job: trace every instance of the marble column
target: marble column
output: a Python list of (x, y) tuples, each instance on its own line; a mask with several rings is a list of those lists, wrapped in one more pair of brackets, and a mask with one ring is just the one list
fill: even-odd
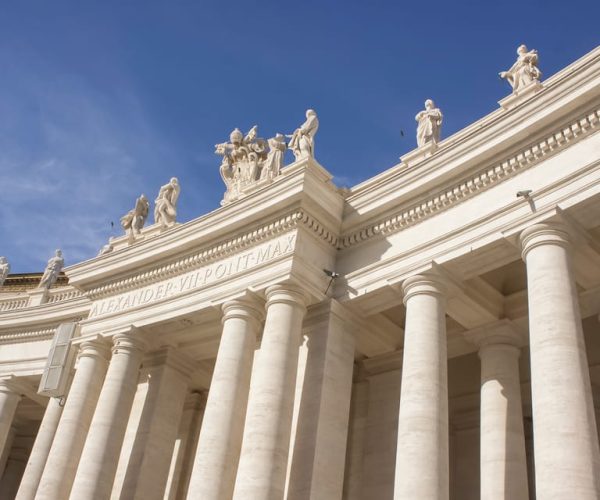
[(521, 336), (514, 330), (508, 321), (503, 321), (470, 333), (470, 340), (479, 346), (479, 355), (481, 362), (480, 445), (480, 482), (481, 500), (494, 500), (502, 498), (514, 500), (529, 500), (527, 467), (519, 370), (519, 358), (523, 342)]
[(229, 500), (232, 496), (241, 447), (253, 359), (257, 336), (263, 316), (263, 312), (260, 304), (250, 300), (234, 300), (223, 305), (223, 329), (208, 397), (188, 491), (187, 499)]
[(77, 368), (73, 380), (52, 444), (37, 491), (36, 500), (50, 500), (65, 499), (69, 496), (77, 468), (107, 369), (109, 353), (106, 343), (101, 340), (89, 340), (82, 342), (79, 348)]
[(290, 454), (289, 473), (286, 500), (303, 500), (309, 498), (342, 499), (343, 488), (354, 362), (355, 346), (352, 325), (347, 322), (347, 312), (333, 299), (312, 307), (304, 322), (303, 333), (306, 341), (300, 349), (296, 396), (296, 414), (294, 420)]
[(147, 500), (153, 498), (162, 498), (167, 484), (170, 463), (190, 379), (195, 367), (194, 363), (185, 355), (171, 347), (166, 347), (154, 352), (144, 359), (144, 370), (148, 375), (149, 385), (135, 439), (129, 458), (121, 492), (120, 498)]
[(10, 455), (5, 467), (0, 484), (0, 499), (14, 499), (18, 489), (34, 440), (34, 432), (29, 435), (17, 435), (14, 440)]
[(565, 226), (555, 223), (530, 226), (521, 235), (523, 254), (527, 269), (532, 399), (535, 457), (536, 493), (538, 500), (573, 498), (588, 500), (600, 498), (600, 457), (589, 371), (578, 301), (577, 287), (574, 280), (570, 236)]
[(406, 316), (396, 458), (394, 500), (447, 500), (449, 496), (448, 406), (447, 371), (447, 347), (445, 313), (445, 287), (435, 274), (411, 276), (403, 283), (404, 301), (406, 308)]
[(261, 346), (253, 373), (252, 387), (249, 400), (240, 459), (233, 498), (237, 500), (278, 500), (283, 498), (285, 486), (293, 410), (298, 359), (298, 351), (300, 344), (303, 318), (306, 311), (307, 298), (300, 288), (292, 284), (273, 286), (267, 289), (267, 313)]
[(138, 381), (140, 364), (142, 360), (145, 344), (137, 333), (116, 334), (113, 338), (112, 355), (104, 383), (101, 391), (78, 467), (70, 498), (74, 500), (102, 500), (110, 497), (121, 448)]
[(63, 408), (58, 398), (50, 398), (41, 423), (18, 490), (15, 500), (32, 500), (35, 496), (52, 444), (62, 414)]
[(169, 481), (166, 490), (167, 494), (165, 499), (172, 500), (184, 499), (187, 495), (195, 454), (196, 451), (206, 403), (206, 394), (198, 392), (192, 392), (187, 396), (182, 417), (179, 425), (177, 442), (173, 454)]
[(20, 392), (8, 381), (4, 380), (0, 380), (0, 454), (4, 454), (4, 449), (7, 444), (10, 431), (18, 404), (21, 398)]

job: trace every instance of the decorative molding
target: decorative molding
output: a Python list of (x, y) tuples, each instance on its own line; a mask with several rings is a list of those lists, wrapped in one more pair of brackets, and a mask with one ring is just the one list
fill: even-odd
[(417, 203), (404, 208), (400, 212), (370, 224), (340, 237), (341, 248), (348, 248), (361, 243), (378, 235), (393, 234), (413, 225), (451, 206), (461, 202), (499, 182), (519, 172), (536, 164), (563, 149), (568, 145), (594, 132), (600, 128), (600, 107), (582, 116), (568, 125), (538, 141), (499, 163), (485, 168), (453, 185)]
[(67, 290), (59, 288), (60, 289), (51, 289), (48, 296), (47, 303), (54, 303), (81, 297), (84, 294), (79, 290), (72, 288)]
[(38, 341), (50, 339), (52, 338), (58, 325), (58, 324), (51, 327), (48, 327), (35, 330), (24, 330), (26, 331), (19, 330), (0, 333), (0, 344), (19, 342)]
[(27, 306), (29, 301), (29, 295), (17, 297), (11, 297), (7, 299), (0, 299), (0, 312), (6, 311), (10, 311), (23, 308)]
[(332, 247), (337, 248), (338, 238), (316, 219), (300, 208), (276, 220), (240, 236), (227, 240), (198, 252), (170, 262), (144, 272), (140, 274), (117, 280), (89, 290), (85, 295), (93, 300), (154, 283), (196, 269), (250, 247), (256, 244), (270, 240), (286, 232), (301, 226), (309, 230), (319, 238)]

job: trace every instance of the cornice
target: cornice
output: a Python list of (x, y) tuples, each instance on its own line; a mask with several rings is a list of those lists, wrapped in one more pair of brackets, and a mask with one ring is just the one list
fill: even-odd
[(116, 280), (91, 289), (85, 294), (88, 298), (95, 299), (104, 297), (157, 282), (195, 269), (249, 248), (257, 244), (274, 238), (284, 233), (302, 226), (332, 248), (337, 248), (338, 240), (337, 236), (314, 217), (302, 209), (296, 209), (277, 219), (244, 234), (198, 251), (170, 261), (139, 274)]
[(80, 315), (78, 316), (69, 318), (65, 318), (60, 321), (56, 321), (28, 328), (26, 326), (18, 328), (10, 328), (0, 331), (0, 344), (40, 341), (52, 338), (57, 328), (61, 323), (70, 322), (77, 322), (82, 320), (84, 316)]
[(0, 333), (0, 344), (37, 341), (46, 340), (52, 338), (58, 325), (58, 324), (51, 327), (47, 327), (39, 329), (29, 330), (13, 330)]
[(454, 184), (443, 188), (416, 203), (401, 207), (399, 211), (346, 234), (340, 238), (341, 248), (348, 248), (375, 237), (396, 233), (471, 197), (516, 174), (535, 165), (571, 145), (576, 141), (590, 135), (600, 129), (600, 108), (597, 108), (553, 132), (500, 162), (488, 166)]

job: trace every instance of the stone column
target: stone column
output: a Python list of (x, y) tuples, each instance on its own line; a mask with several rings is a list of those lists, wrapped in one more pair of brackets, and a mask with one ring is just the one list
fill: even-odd
[(80, 460), (70, 498), (74, 500), (100, 500), (109, 499), (118, 462), (121, 447), (138, 381), (139, 371), (145, 345), (136, 333), (116, 334), (113, 338), (112, 356)]
[(538, 500), (573, 498), (588, 500), (600, 498), (600, 457), (588, 365), (572, 263), (570, 237), (565, 227), (559, 224), (535, 224), (521, 233), (522, 254), (527, 266), (532, 399), (535, 457), (536, 493)]
[(27, 460), (34, 442), (34, 436), (31, 432), (30, 435), (17, 435), (14, 440), (12, 448), (2, 476), (2, 480), (0, 483), (0, 498), (8, 500), (15, 498), (22, 476), (26, 466)]
[(481, 364), (480, 468), (481, 500), (494, 500), (502, 498), (514, 500), (529, 500), (521, 392), (518, 361), (523, 343), (521, 337), (512, 327), (508, 321), (502, 322), (470, 332), (468, 336), (470, 340), (478, 345)]
[(273, 286), (267, 289), (267, 312), (261, 347), (253, 374), (252, 387), (248, 407), (240, 460), (233, 498), (239, 500), (273, 500), (283, 498), (289, 449), (298, 359), (298, 350), (300, 343), (303, 317), (306, 311), (307, 298), (299, 287), (290, 284)]
[(205, 410), (187, 496), (188, 499), (224, 500), (232, 497), (242, 441), (252, 366), (257, 334), (264, 314), (260, 304), (248, 299), (226, 302), (223, 306), (223, 330)]
[(107, 369), (109, 352), (105, 342), (100, 340), (89, 340), (82, 343), (79, 348), (77, 368), (73, 380), (40, 481), (37, 492), (36, 500), (55, 500), (68, 498), (73, 482), (81, 454)]
[(206, 394), (198, 392), (192, 392), (187, 396), (182, 417), (180, 423), (178, 431), (178, 439), (173, 454), (169, 481), (166, 490), (168, 500), (184, 499), (187, 495), (193, 464), (203, 418), (206, 402)]
[(303, 500), (309, 498), (342, 499), (347, 443), (355, 347), (353, 325), (347, 323), (347, 312), (333, 299), (312, 307), (304, 322), (303, 333), (306, 341), (300, 349), (296, 396), (297, 412), (294, 421), (291, 444), (288, 482), (286, 500)]
[(447, 377), (447, 346), (445, 316), (445, 287), (435, 274), (413, 276), (404, 282), (403, 287), (406, 316), (396, 459), (396, 469), (394, 491), (394, 500), (447, 500), (449, 496), (448, 408)]
[(144, 371), (148, 373), (149, 385), (134, 444), (130, 454), (121, 492), (120, 498), (145, 500), (146, 499), (162, 497), (166, 487), (171, 459), (191, 375), (194, 369), (194, 363), (180, 352), (170, 347), (165, 347), (153, 353), (144, 360)]
[(4, 380), (0, 380), (0, 455), (4, 453), (4, 450), (7, 443), (13, 420), (16, 412), (17, 406), (21, 398), (21, 394), (13, 387), (9, 381)]
[(37, 491), (40, 480), (50, 451), (63, 409), (58, 398), (50, 398), (41, 423), (19, 487), (15, 500), (33, 500)]

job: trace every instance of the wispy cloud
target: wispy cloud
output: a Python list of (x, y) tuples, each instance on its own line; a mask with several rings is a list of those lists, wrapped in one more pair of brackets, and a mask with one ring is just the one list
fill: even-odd
[(118, 225), (118, 219), (133, 203), (136, 196), (145, 191), (151, 196), (157, 187), (156, 177), (168, 176), (160, 171), (167, 157), (176, 156), (170, 145), (162, 143), (161, 136), (148, 122), (133, 92), (122, 89), (110, 94), (100, 93), (84, 81), (72, 76), (57, 77), (21, 67), (12, 72), (9, 79), (0, 84), (0, 255), (6, 255), (12, 263), (13, 272), (40, 271), (55, 248), (62, 248), (69, 264), (94, 256), (111, 234), (110, 221)]

